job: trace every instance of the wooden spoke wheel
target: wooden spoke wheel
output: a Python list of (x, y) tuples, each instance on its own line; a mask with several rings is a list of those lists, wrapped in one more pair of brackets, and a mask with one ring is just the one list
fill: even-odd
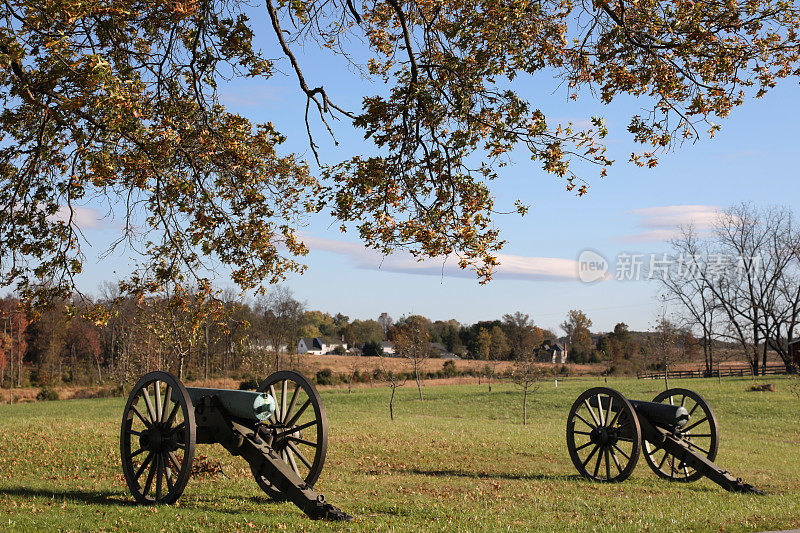
[[(313, 486), (321, 473), (327, 451), (328, 429), (326, 413), (318, 392), (312, 383), (299, 373), (291, 371), (279, 371), (268, 377), (258, 388), (258, 392), (269, 392), (276, 401), (276, 412), (265, 422), (259, 425), (259, 434), (308, 486)], [(275, 499), (282, 500), (286, 497), (265, 478), (255, 471), (252, 471), (257, 483), (264, 492)]]
[(620, 482), (628, 478), (634, 469), (639, 458), (641, 435), (638, 419), (632, 406), (622, 394), (613, 389), (602, 387), (596, 387), (583, 392), (574, 403), (569, 413), (566, 432), (568, 449), (573, 463), (580, 474), (589, 479), (602, 482)]
[(167, 372), (157, 371), (144, 375), (132, 389), (124, 410), (121, 429), (120, 448), (123, 472), (128, 486), (136, 501), (142, 504), (173, 503), (178, 499), (184, 490), (191, 474), (196, 442), (196, 430), (193, 406), (185, 387), (175, 376)]
[[(705, 456), (712, 462), (716, 459), (718, 448), (718, 429), (716, 419), (708, 403), (697, 393), (688, 389), (674, 388), (659, 393), (652, 401), (656, 402), (682, 406), (688, 410), (690, 417), (687, 423), (682, 427), (675, 430), (674, 435), (682, 439), (692, 450)], [(643, 454), (648, 466), (660, 477), (673, 481), (688, 482), (694, 481), (703, 477), (702, 473), (697, 471), (663, 449), (645, 440)]]

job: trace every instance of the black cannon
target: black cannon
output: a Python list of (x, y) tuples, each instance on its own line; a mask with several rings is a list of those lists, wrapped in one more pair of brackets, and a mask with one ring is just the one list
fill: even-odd
[(629, 477), (642, 453), (647, 464), (660, 477), (671, 481), (690, 482), (705, 476), (728, 491), (764, 494), (760, 490), (734, 477), (714, 463), (717, 454), (719, 437), (716, 419), (708, 403), (697, 393), (687, 389), (675, 388), (659, 393), (652, 402), (629, 400), (616, 390), (597, 386), (582, 393), (571, 407), (567, 422), (567, 445), (571, 459), (580, 474), (589, 479), (604, 482), (620, 482)]
[(244, 391), (185, 387), (174, 375), (156, 370), (143, 376), (132, 389), (123, 413), (120, 446), (123, 472), (128, 486), (137, 502), (144, 504), (173, 503), (181, 496), (191, 476), (196, 444), (220, 443), (233, 455), (240, 455), (247, 461), (258, 486), (273, 499), (291, 501), (313, 519), (352, 520), (351, 516), (325, 501), (324, 497), (312, 489), (323, 468), (327, 448), (328, 430), (326, 414), (317, 391), (311, 382), (297, 372), (283, 371), (272, 374), (254, 391)]

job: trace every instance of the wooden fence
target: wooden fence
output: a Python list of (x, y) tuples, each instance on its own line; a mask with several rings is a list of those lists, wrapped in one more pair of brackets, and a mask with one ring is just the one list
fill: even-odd
[[(737, 377), (752, 376), (752, 370), (748, 367), (729, 367), (713, 370), (710, 374), (702, 367), (697, 370), (670, 370), (668, 373), (668, 378), (672, 379), (714, 377)], [(775, 375), (788, 373), (785, 365), (781, 364), (773, 364), (759, 369), (759, 375)], [(637, 379), (664, 379), (664, 371), (646, 371), (644, 372), (637, 372)]]

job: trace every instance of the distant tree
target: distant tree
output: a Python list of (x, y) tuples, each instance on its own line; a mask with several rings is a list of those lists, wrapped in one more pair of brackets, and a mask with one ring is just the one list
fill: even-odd
[(289, 354), (293, 354), (304, 318), (305, 304), (294, 299), (292, 291), (288, 288), (283, 286), (275, 286), (265, 297), (260, 300), (259, 304), (264, 320), (265, 332), (275, 354), (275, 370), (280, 370), (280, 353), (283, 345), (285, 346)]
[(665, 389), (669, 389), (669, 381), (668, 374), (672, 365), (683, 358), (683, 354), (678, 344), (679, 331), (675, 325), (668, 317), (665, 309), (662, 308), (653, 325), (653, 329), (654, 333), (648, 338), (647, 354), (649, 359), (664, 370)]
[(328, 313), (316, 310), (304, 312), (302, 321), (303, 337), (331, 337), (336, 335), (337, 331), (337, 327), (334, 322), (334, 318)]
[(16, 386), (22, 386), (22, 376), (23, 358), (28, 349), (28, 339), (27, 330), (30, 324), (29, 318), (20, 301), (10, 295), (0, 300), (0, 315), (2, 322), (2, 330), (10, 339), (10, 344), (7, 349), (10, 387), (14, 387), (14, 374), (16, 369)]
[(510, 358), (515, 359), (521, 357), (525, 357), (527, 353), (532, 353), (535, 348), (541, 345), (544, 339), (541, 329), (535, 327), (532, 319), (526, 314), (519, 312), (512, 314), (507, 314), (503, 316), (503, 330), (506, 334), (510, 351)]
[(473, 344), (472, 354), (474, 359), (488, 360), (490, 356), (492, 337), (490, 330), (481, 327), (478, 331)]
[(68, 326), (64, 302), (58, 302), (51, 307), (38, 314), (29, 329), (30, 338), (32, 342), (28, 348), (30, 359), (36, 363), (36, 381), (41, 385), (51, 385), (60, 378), (59, 368)]
[(70, 367), (73, 381), (75, 378), (75, 374), (78, 370), (78, 361), (81, 359), (86, 359), (96, 368), (97, 372), (98, 382), (103, 383), (102, 369), (103, 360), (99, 333), (96, 327), (81, 317), (74, 317), (69, 323), (65, 338), (65, 347), (69, 355)]
[(490, 332), (491, 339), (488, 354), (489, 366), (488, 380), (489, 392), (492, 392), (492, 382), (499, 361), (506, 359), (509, 350), (506, 336), (503, 330), (500, 326), (494, 326)]
[(568, 340), (568, 352), (576, 362), (583, 362), (589, 359), (592, 349), (591, 333), (589, 329), (592, 325), (592, 321), (580, 310), (570, 310), (565, 321), (560, 326), (567, 336)]
[(362, 320), (356, 319), (346, 327), (344, 334), (345, 340), (350, 346), (362, 343), (371, 342), (380, 342), (386, 339), (385, 334), (382, 326), (376, 320)]
[(382, 347), (380, 342), (376, 341), (368, 341), (363, 345), (362, 352), (363, 356), (381, 357), (384, 355), (384, 351)]
[(348, 384), (348, 393), (352, 393), (352, 383), (356, 375), (359, 371), (361, 367), (362, 361), (361, 357), (354, 356), (349, 359), (348, 366), (348, 374), (347, 378)]
[(424, 362), (430, 355), (430, 333), (426, 323), (424, 317), (415, 316), (411, 316), (397, 324), (393, 329), (392, 340), (396, 347), (396, 351), (399, 355), (408, 359), (411, 363), (415, 380), (417, 385), (420, 400), (423, 400), (422, 383), (422, 366)]
[(389, 329), (391, 328), (394, 323), (392, 318), (385, 312), (379, 316), (377, 322), (384, 328), (384, 334), (388, 334)]

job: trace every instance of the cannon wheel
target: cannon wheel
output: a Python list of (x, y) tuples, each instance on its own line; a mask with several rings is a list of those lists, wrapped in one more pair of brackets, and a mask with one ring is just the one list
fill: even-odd
[[(580, 474), (589, 479), (602, 482), (620, 482), (629, 477), (635, 467), (639, 457), (641, 436), (638, 419), (632, 406), (623, 395), (616, 390), (604, 387), (596, 387), (583, 392), (574, 403), (569, 413), (566, 433), (568, 450), (573, 463)], [(612, 410), (612, 406), (622, 406), (617, 410)], [(605, 404), (607, 409), (601, 408)]]
[[(259, 435), (267, 441), (271, 447), (294, 471), (308, 486), (312, 487), (321, 473), (327, 452), (328, 429), (326, 413), (318, 392), (312, 383), (301, 374), (291, 371), (279, 371), (269, 376), (258, 388), (258, 392), (269, 392), (276, 401), (276, 412), (264, 423), (259, 426)], [(259, 487), (272, 498), (278, 500), (286, 499), (285, 495), (251, 467), (252, 472)]]
[(175, 376), (167, 372), (157, 371), (144, 375), (132, 389), (123, 413), (120, 442), (122, 467), (126, 482), (136, 501), (142, 504), (165, 503), (171, 504), (178, 500), (187, 485), (191, 473), (196, 443), (196, 429), (193, 406), (185, 387)]
[[(677, 429), (675, 435), (680, 437), (692, 450), (705, 456), (712, 462), (716, 459), (718, 448), (718, 428), (716, 418), (708, 403), (697, 393), (691, 390), (682, 388), (673, 388), (660, 393), (652, 400), (656, 402), (683, 406), (689, 411), (690, 419), (684, 427)], [(684, 482), (690, 482), (702, 478), (703, 474), (681, 462), (661, 448), (645, 440), (644, 447), (644, 458), (648, 465), (658, 476), (668, 480)]]

